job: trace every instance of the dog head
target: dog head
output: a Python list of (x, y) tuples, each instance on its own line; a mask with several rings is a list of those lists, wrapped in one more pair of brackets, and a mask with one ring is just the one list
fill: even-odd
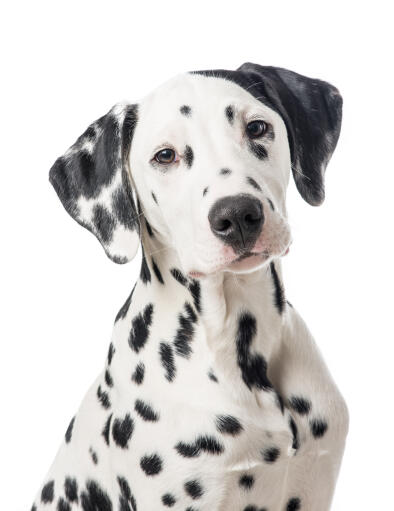
[[(291, 171), (301, 196), (311, 205), (320, 205), (324, 199), (324, 175), (326, 166), (335, 148), (340, 133), (342, 100), (336, 88), (325, 82), (305, 77), (284, 69), (260, 66), (248, 63), (233, 71), (203, 71), (180, 75), (161, 86), (137, 104), (120, 104), (90, 126), (66, 153), (56, 161), (50, 172), (50, 179), (67, 211), (79, 222), (98, 237), (110, 258), (117, 262), (126, 262), (134, 257), (139, 243), (141, 230), (146, 224), (163, 243), (176, 251), (184, 271), (194, 276), (209, 274), (224, 270), (236, 272), (252, 271), (286, 252), (290, 242), (290, 231), (286, 220), (285, 195)], [(148, 223), (140, 221), (143, 215)]]

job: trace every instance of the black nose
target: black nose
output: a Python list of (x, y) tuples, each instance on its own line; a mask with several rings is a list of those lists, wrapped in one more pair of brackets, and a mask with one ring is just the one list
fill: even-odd
[(218, 200), (210, 209), (208, 216), (212, 232), (225, 243), (232, 246), (236, 252), (243, 252), (251, 249), (255, 243), (262, 229), (264, 221), (264, 216), (261, 202), (252, 196), (247, 194), (238, 194), (240, 195), (229, 196)]

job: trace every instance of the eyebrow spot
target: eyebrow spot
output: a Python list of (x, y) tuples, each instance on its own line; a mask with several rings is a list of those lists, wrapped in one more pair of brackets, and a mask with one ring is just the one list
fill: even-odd
[(187, 117), (191, 116), (191, 107), (187, 105), (182, 105), (180, 108), (180, 112)]
[(184, 155), (185, 161), (188, 168), (191, 168), (194, 158), (194, 156), (192, 148), (190, 146), (186, 145)]
[(249, 177), (247, 177), (247, 182), (254, 188), (259, 191), (263, 191), (262, 190), (260, 186), (253, 178)]
[(226, 176), (224, 175), (229, 175), (231, 174), (231, 170), (228, 168), (222, 168), (219, 173), (221, 175)]
[(155, 192), (151, 192), (151, 195), (155, 203), (158, 204), (157, 198), (156, 197), (154, 193)]
[(203, 191), (203, 195), (204, 197), (207, 193), (209, 188), (207, 187), (205, 187)]
[(228, 106), (227, 106), (225, 110), (225, 114), (229, 123), (232, 124), (234, 119), (234, 110), (232, 106), (230, 105)]

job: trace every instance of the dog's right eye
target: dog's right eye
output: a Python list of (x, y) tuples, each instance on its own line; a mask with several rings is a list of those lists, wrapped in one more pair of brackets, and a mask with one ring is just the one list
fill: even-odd
[(174, 150), (169, 148), (165, 148), (157, 152), (154, 157), (154, 160), (161, 164), (168, 164), (173, 163), (176, 159), (176, 154)]

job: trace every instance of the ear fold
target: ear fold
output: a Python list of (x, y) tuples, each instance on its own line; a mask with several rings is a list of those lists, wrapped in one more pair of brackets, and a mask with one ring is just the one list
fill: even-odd
[(57, 159), (50, 171), (49, 178), (67, 212), (79, 223), (96, 235), (103, 246), (106, 253), (114, 262), (123, 263), (130, 261), (135, 255), (139, 244), (139, 225), (135, 199), (129, 176), (128, 157), (132, 138), (137, 119), (137, 105), (117, 104), (107, 114), (91, 124), (63, 156)]
[(340, 133), (342, 113), (342, 99), (337, 89), (333, 86), (326, 82), (306, 77), (285, 69), (262, 66), (250, 63), (244, 63), (237, 71), (245, 74), (249, 85), (247, 90), (260, 99), (265, 100), (282, 116), (287, 128), (291, 153), (292, 167), (293, 174), (297, 188), (304, 199), (311, 205), (320, 205), (324, 199), (324, 176), (326, 167), (336, 146)]

